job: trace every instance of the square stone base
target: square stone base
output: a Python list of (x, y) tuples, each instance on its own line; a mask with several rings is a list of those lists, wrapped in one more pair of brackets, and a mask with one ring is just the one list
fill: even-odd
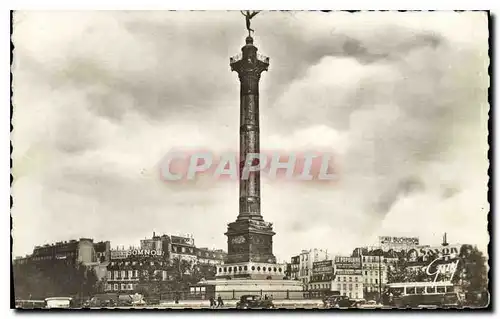
[(261, 295), (263, 298), (266, 295), (274, 300), (292, 299), (297, 300), (304, 299), (303, 286), (301, 281), (293, 280), (266, 280), (244, 279), (217, 279), (203, 282), (205, 284), (214, 285), (215, 287), (216, 299), (219, 294), (224, 299), (238, 299), (244, 295)]

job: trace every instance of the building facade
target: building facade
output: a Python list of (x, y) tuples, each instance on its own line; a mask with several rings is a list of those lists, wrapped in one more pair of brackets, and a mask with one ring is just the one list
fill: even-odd
[(340, 295), (348, 296), (349, 298), (358, 299), (364, 299), (363, 288), (363, 278), (361, 258), (359, 257), (336, 256), (334, 260), (334, 267), (335, 279), (333, 285), (332, 290), (340, 292)]
[(65, 260), (69, 263), (82, 263), (87, 266), (91, 266), (103, 262), (109, 261), (110, 255), (110, 242), (108, 241), (94, 243), (93, 239), (87, 238), (81, 238), (78, 240), (73, 240), (57, 242), (52, 244), (48, 244), (41, 246), (35, 246), (32, 255), (17, 259), (13, 262), (22, 263), (57, 260)]
[(139, 285), (145, 283), (149, 284), (155, 281), (167, 281), (168, 279), (167, 275), (168, 261), (164, 260), (161, 255), (154, 257), (150, 255), (146, 256), (129, 255), (128, 257), (115, 260), (111, 260), (107, 269), (107, 273), (105, 287), (105, 292), (130, 292), (138, 289)]
[(316, 249), (303, 250), (300, 254), (298, 278), (303, 284), (307, 288), (311, 278), (313, 265), (314, 262), (323, 261), (330, 259), (330, 257), (327, 250)]
[(320, 294), (324, 293), (328, 291), (334, 291), (335, 287), (334, 283), (335, 279), (334, 266), (333, 260), (326, 260), (324, 261), (314, 262), (312, 268), (312, 274), (310, 280), (308, 284), (308, 290), (312, 292), (317, 292)]
[[(226, 253), (221, 250), (195, 247), (193, 236), (185, 236), (165, 235), (157, 236), (154, 232), (152, 238), (146, 238), (140, 241), (140, 247), (119, 247), (110, 251), (110, 262), (107, 268), (105, 290), (113, 292), (127, 292), (137, 290), (143, 285), (150, 285), (160, 281), (167, 281), (171, 279), (168, 270), (173, 264), (175, 260), (188, 262), (189, 266), (194, 267), (197, 265), (219, 265), (223, 263)], [(192, 268), (185, 271), (192, 272)]]
[(300, 268), (300, 255), (296, 256), (291, 257), (291, 262), (287, 265), (289, 269), (289, 273), (290, 279), (297, 280), (299, 280)]

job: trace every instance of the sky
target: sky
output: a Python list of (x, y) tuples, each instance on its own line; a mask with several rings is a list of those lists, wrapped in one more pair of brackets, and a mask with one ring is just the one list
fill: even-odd
[[(261, 150), (277, 149), (286, 152), (313, 150), (334, 153), (339, 180), (334, 183), (276, 181), (262, 178), (262, 216), (274, 226), (274, 252), (279, 260), (287, 260), (304, 249), (317, 248), (348, 255), (355, 247), (374, 244), (378, 236), (417, 236), (423, 244), (439, 244), (445, 231), (450, 242), (476, 244), (485, 251), (490, 238), (487, 231), (488, 135), (488, 21), (485, 13), (428, 12), (382, 13), (261, 12), (252, 21), (254, 43), (262, 54), (270, 57), (269, 71), (262, 74), (260, 85)], [(237, 151), (239, 142), (239, 86), (237, 74), (230, 70), (229, 57), (239, 53), (247, 35), (244, 18), (239, 12), (102, 11), (68, 12), (16, 12), (14, 17), (13, 102), (13, 216), (13, 255), (29, 254), (35, 245), (84, 237), (111, 241), (112, 246), (138, 245), (140, 239), (156, 234), (193, 234), (196, 246), (227, 249), (226, 228), (238, 215), (238, 182), (203, 179), (189, 182), (163, 182), (157, 169), (164, 155), (174, 149), (222, 151)]]

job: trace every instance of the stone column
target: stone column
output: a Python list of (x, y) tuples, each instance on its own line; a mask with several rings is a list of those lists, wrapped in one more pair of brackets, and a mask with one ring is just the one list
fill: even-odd
[[(245, 219), (251, 219), (262, 220), (260, 205), (260, 172), (251, 172), (247, 179), (242, 179), (242, 171), (248, 154), (253, 153), (260, 154), (259, 131), (259, 82), (261, 73), (268, 70), (269, 62), (269, 58), (262, 58), (257, 55), (257, 49), (253, 44), (253, 37), (246, 37), (246, 46), (242, 47), (242, 55), (231, 59), (230, 65), (232, 70), (238, 72), (240, 83), (240, 182), (239, 211), (238, 220)], [(251, 165), (258, 165), (259, 161), (255, 159)]]

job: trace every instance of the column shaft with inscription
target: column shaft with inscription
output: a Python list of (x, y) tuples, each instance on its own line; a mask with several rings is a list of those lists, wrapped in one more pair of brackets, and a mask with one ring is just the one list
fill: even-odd
[[(272, 232), (272, 224), (265, 222), (261, 216), (260, 172), (252, 172), (246, 179), (242, 170), (248, 154), (252, 153), (256, 154), (260, 153), (259, 132), (259, 81), (262, 72), (268, 70), (269, 58), (260, 56), (257, 52), (257, 48), (253, 44), (253, 38), (249, 36), (246, 40), (246, 44), (242, 49), (241, 55), (231, 58), (230, 63), (231, 69), (238, 73), (240, 84), (240, 158), (239, 201), (239, 213), (236, 221), (228, 225), (227, 237), (228, 235), (228, 258), (227, 263), (253, 262), (276, 263), (272, 250), (272, 236), (276, 233)], [(252, 164), (258, 165), (258, 158)]]

